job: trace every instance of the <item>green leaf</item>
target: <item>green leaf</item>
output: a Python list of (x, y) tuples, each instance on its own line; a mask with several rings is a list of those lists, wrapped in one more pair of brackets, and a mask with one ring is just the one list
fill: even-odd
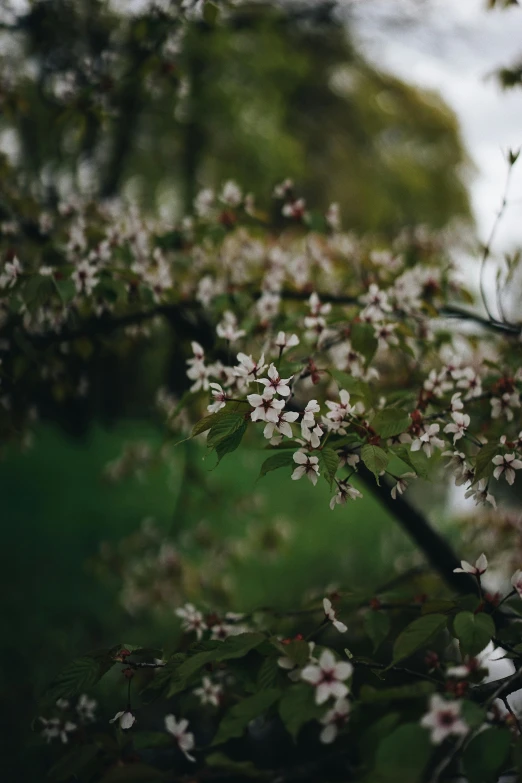
[(366, 759), (368, 764), (373, 764), (375, 757), (375, 750), (381, 739), (386, 738), (396, 726), (400, 719), (400, 713), (388, 713), (371, 725), (363, 735), (360, 744), (361, 755)]
[(262, 778), (267, 776), (267, 772), (262, 771), (256, 768), (252, 762), (248, 761), (236, 761), (231, 759), (222, 753), (213, 753), (206, 757), (206, 764), (211, 767), (216, 767), (230, 772), (235, 777), (240, 776), (250, 778)]
[(475, 614), (465, 611), (457, 614), (454, 619), (453, 623), (453, 627), (455, 634), (459, 641), (462, 653), (474, 656), (481, 652), (491, 640), (495, 633), (495, 625), (491, 617), (484, 613)]
[(219, 18), (219, 9), (217, 5), (211, 2), (206, 1), (203, 10), (203, 19), (206, 24), (210, 26), (214, 26)]
[(337, 453), (334, 449), (327, 447), (322, 449), (319, 457), (323, 475), (331, 487), (335, 477), (335, 476), (339, 466), (339, 457)]
[(350, 393), (350, 395), (361, 397), (366, 399), (369, 394), (369, 385), (343, 371), (335, 370), (330, 371), (331, 376), (335, 379), (340, 389), (344, 389)]
[(237, 430), (246, 425), (243, 415), (232, 413), (226, 413), (211, 425), (207, 438), (207, 446), (212, 449), (216, 448), (219, 443), (234, 434)]
[(407, 446), (402, 445), (398, 446), (393, 446), (391, 450), (398, 457), (406, 464), (414, 470), (418, 476), (424, 479), (427, 479), (429, 474), (429, 461), (425, 453), (421, 450), (417, 452), (412, 452)]
[(220, 440), (215, 447), (218, 458), (218, 464), (225, 455), (234, 451), (238, 448), (247, 429), (247, 421), (242, 420), (238, 428), (230, 435)]
[(360, 698), (362, 703), (380, 703), (423, 698), (433, 693), (436, 689), (435, 684), (427, 681), (421, 681), (409, 685), (399, 686), (383, 689), (377, 689), (367, 685), (363, 685), (360, 692)]
[(350, 335), (351, 344), (354, 350), (362, 354), (368, 364), (375, 354), (378, 346), (378, 342), (374, 332), (374, 328), (370, 323), (354, 323), (351, 328)]
[(310, 657), (310, 648), (308, 643), (304, 640), (294, 640), (284, 645), (284, 649), (285, 655), (293, 661), (296, 665), (301, 667), (307, 664)]
[(271, 656), (264, 659), (259, 670), (257, 678), (257, 684), (259, 689), (262, 690), (273, 688), (276, 684), (279, 678), (280, 668), (275, 657)]
[(222, 642), (218, 642), (217, 646), (209, 650), (195, 653), (176, 667), (171, 676), (168, 696), (172, 696), (184, 689), (194, 674), (207, 664), (246, 656), (252, 650), (259, 646), (266, 639), (262, 633), (245, 633), (229, 637)]
[(267, 473), (277, 469), (295, 464), (293, 458), (293, 452), (291, 453), (287, 451), (283, 451), (274, 454), (266, 459), (263, 463), (260, 470), (259, 478), (264, 477)]
[(407, 411), (397, 408), (386, 408), (378, 412), (370, 423), (371, 427), (383, 438), (389, 438), (400, 434), (406, 431), (411, 423), (411, 419)]
[(304, 684), (291, 685), (284, 693), (279, 704), (279, 714), (286, 728), (292, 737), (296, 738), (302, 726), (306, 723), (312, 720), (316, 720), (324, 714), (325, 710), (324, 705), (319, 706), (315, 703), (314, 692), (314, 688)]
[(476, 456), (474, 483), (478, 482), (480, 479), (488, 477), (492, 475), (495, 467), (491, 460), (499, 453), (499, 447), (497, 442), (493, 442), (483, 445)]
[(74, 660), (66, 666), (50, 685), (44, 694), (42, 701), (46, 704), (54, 704), (59, 698), (71, 698), (91, 689), (115, 663), (112, 657), (113, 649), (104, 651), (97, 651), (91, 654), (83, 656)]
[(410, 623), (399, 635), (395, 641), (393, 653), (393, 664), (413, 654), (447, 626), (447, 616), (440, 614), (431, 614), (419, 618)]
[(480, 706), (476, 703), (469, 700), (462, 700), (461, 715), (470, 728), (474, 729), (477, 728), (483, 724), (486, 718), (486, 709)]
[(381, 448), (370, 444), (366, 444), (361, 449), (360, 455), (363, 462), (368, 469), (378, 478), (379, 474), (385, 469), (388, 463), (388, 457), (385, 451)]
[(466, 776), (470, 783), (495, 783), (497, 780), (508, 755), (511, 743), (511, 735), (508, 729), (500, 728), (490, 728), (481, 732), (470, 741), (463, 752), (463, 765)]
[(387, 638), (390, 628), (390, 620), (388, 614), (384, 612), (370, 610), (364, 617), (364, 626), (366, 632), (373, 644), (374, 651), (376, 651), (379, 646)]
[(54, 781), (60, 782), (67, 781), (72, 777), (77, 775), (87, 764), (95, 758), (100, 748), (95, 744), (87, 744), (74, 747), (54, 764), (47, 774), (47, 777)]
[(172, 738), (170, 735), (163, 732), (143, 731), (133, 731), (132, 739), (134, 748), (138, 750), (151, 748), (172, 747)]
[(416, 723), (402, 724), (381, 741), (377, 749), (375, 761), (375, 773), (378, 781), (388, 781), (395, 783), (419, 783), (423, 778), (423, 774), (432, 753), (432, 748), (428, 733)]
[(222, 744), (232, 738), (241, 736), (250, 721), (262, 714), (279, 699), (281, 693), (279, 689), (272, 688), (270, 689), (262, 690), (250, 697), (243, 699), (226, 713), (221, 721), (216, 735), (212, 743), (214, 745)]

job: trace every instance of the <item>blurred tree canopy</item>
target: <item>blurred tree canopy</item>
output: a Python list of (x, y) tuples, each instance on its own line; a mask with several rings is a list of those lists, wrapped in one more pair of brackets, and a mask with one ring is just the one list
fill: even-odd
[(258, 3), (224, 10), (208, 2), (188, 26), (180, 24), (178, 3), (161, 7), (144, 4), (139, 12), (101, 0), (49, 0), (33, 2), (26, 14), (13, 17), (2, 33), (1, 130), (29, 187), (44, 189), (50, 204), (78, 189), (100, 198), (125, 193), (148, 207), (179, 216), (188, 209), (199, 188), (233, 177), (249, 189), (269, 195), (275, 182), (288, 175), (298, 181), (303, 194), (321, 209), (333, 199), (340, 204), (345, 226), (358, 230), (392, 233), (404, 226), (422, 223), (438, 229), (454, 218), (470, 216), (464, 173), (467, 162), (454, 115), (437, 96), (412, 87), (368, 64), (337, 19), (334, 4), (293, 5), (286, 9)]

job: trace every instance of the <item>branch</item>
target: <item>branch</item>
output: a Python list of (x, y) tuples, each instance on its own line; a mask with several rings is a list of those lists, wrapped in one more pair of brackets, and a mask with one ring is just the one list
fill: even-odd
[(475, 578), (466, 574), (455, 574), (454, 569), (460, 567), (460, 562), (449, 543), (431, 526), (427, 519), (402, 496), (398, 494), (395, 500), (390, 495), (391, 486), (385, 479), (381, 477), (381, 486), (377, 485), (374, 476), (366, 467), (359, 465), (357, 474), (366, 486), (389, 512), (395, 517), (399, 524), (418, 547), (432, 566), (455, 592), (463, 594), (475, 593), (477, 588)]

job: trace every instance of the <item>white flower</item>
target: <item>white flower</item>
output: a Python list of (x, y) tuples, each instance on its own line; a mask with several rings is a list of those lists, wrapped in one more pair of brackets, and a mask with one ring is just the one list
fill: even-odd
[(437, 374), (436, 370), (432, 369), (429, 374), (428, 379), (424, 382), (423, 386), (425, 390), (430, 392), (436, 397), (441, 397), (444, 393), (452, 388), (452, 383), (446, 380), (446, 375), (444, 370)]
[(354, 412), (354, 406), (349, 405), (350, 395), (346, 390), (342, 389), (339, 393), (340, 402), (338, 403), (327, 400), (326, 405), (330, 410), (330, 412), (326, 414), (326, 418), (330, 419), (335, 422), (342, 422), (346, 417)]
[(460, 377), (456, 384), (458, 388), (461, 388), (468, 391), (465, 396), (465, 400), (469, 400), (482, 394), (482, 389), (481, 380), (477, 373), (470, 367), (465, 367), (460, 372)]
[(273, 390), (267, 387), (262, 395), (256, 394), (247, 395), (247, 399), (249, 403), (254, 409), (251, 413), (251, 421), (264, 421), (278, 424), (279, 420), (279, 415), (285, 404), (284, 400), (279, 400), (275, 399)]
[(268, 421), (263, 432), (265, 438), (270, 439), (273, 437), (275, 432), (290, 438), (294, 436), (290, 424), (296, 421), (299, 415), (297, 412), (288, 411), (279, 413), (277, 422)]
[(301, 433), (302, 437), (307, 444), (309, 448), (318, 448), (320, 445), (320, 440), (323, 434), (323, 431), (319, 425), (315, 426), (313, 429), (309, 429), (306, 424), (302, 421), (301, 428)]
[(270, 389), (282, 396), (290, 396), (291, 391), (288, 385), (292, 379), (293, 375), (286, 379), (281, 378), (274, 364), (272, 363), (267, 371), (268, 378), (259, 379), (258, 382), (262, 384), (266, 389)]
[(329, 504), (332, 511), (336, 505), (343, 505), (347, 503), (348, 498), (355, 500), (363, 497), (362, 493), (350, 484), (347, 479), (345, 479), (337, 482), (338, 491), (331, 499)]
[(194, 200), (194, 209), (196, 214), (200, 217), (206, 218), (211, 214), (211, 210), (214, 199), (214, 193), (212, 189), (206, 188), (199, 192)]
[(278, 199), (285, 198), (288, 193), (293, 189), (294, 183), (292, 179), (288, 178), (282, 182), (276, 185), (273, 190), (273, 197)]
[(95, 711), (97, 707), (97, 701), (88, 697), (86, 694), (82, 694), (79, 698), (76, 707), (76, 711), (83, 722), (91, 722), (95, 720)]
[(305, 667), (301, 673), (301, 679), (311, 684), (316, 688), (315, 697), (316, 704), (320, 705), (324, 703), (331, 697), (337, 699), (344, 698), (348, 692), (348, 688), (344, 683), (351, 675), (353, 671), (352, 665), (348, 662), (337, 662), (333, 654), (330, 650), (324, 650), (321, 655), (317, 664), (312, 664)]
[(399, 477), (396, 484), (392, 488), (390, 492), (391, 496), (395, 500), (397, 496), (397, 491), (401, 496), (409, 485), (409, 481), (406, 481), (406, 479), (414, 479), (417, 477), (415, 473), (410, 472), (406, 472)]
[(299, 451), (293, 454), (293, 459), (298, 465), (293, 472), (291, 477), (293, 480), (297, 480), (306, 475), (314, 486), (317, 482), (317, 479), (319, 475), (318, 458), (313, 456), (306, 456), (303, 452)]
[(284, 331), (279, 331), (277, 337), (275, 341), (275, 344), (280, 350), (281, 355), (285, 349), (297, 346), (300, 342), (298, 336), (294, 334), (287, 336)]
[(192, 363), (186, 373), (188, 378), (194, 381), (190, 389), (191, 392), (196, 392), (202, 389), (206, 391), (209, 387), (209, 380), (210, 370), (203, 362), (191, 360), (187, 360)]
[(251, 357), (241, 352), (237, 354), (237, 358), (240, 364), (234, 368), (235, 375), (246, 379), (257, 380), (257, 375), (265, 370), (267, 366), (264, 362), (264, 354), (262, 354), (257, 364)]
[(494, 419), (498, 418), (503, 414), (508, 421), (512, 421), (514, 415), (512, 409), (514, 407), (520, 407), (520, 401), (518, 392), (509, 393), (505, 392), (500, 398), (492, 397), (490, 401), (492, 407), (491, 416)]
[(122, 730), (126, 730), (130, 729), (133, 725), (135, 723), (136, 719), (132, 712), (128, 710), (116, 712), (116, 715), (108, 722), (113, 723), (119, 720), (119, 724)]
[(375, 321), (380, 320), (384, 318), (386, 313), (391, 312), (392, 308), (389, 303), (386, 292), (380, 290), (376, 284), (372, 283), (369, 287), (367, 294), (360, 297), (360, 301), (367, 306), (361, 312), (362, 320)]
[(218, 684), (212, 682), (209, 677), (204, 676), (202, 680), (202, 686), (198, 688), (194, 689), (194, 694), (198, 696), (202, 705), (211, 704), (217, 707), (219, 704), (220, 697), (222, 694), (222, 687)]
[(308, 428), (312, 428), (315, 424), (315, 418), (314, 414), (320, 412), (320, 407), (316, 399), (311, 399), (307, 404), (303, 412), (303, 416), (302, 423), (306, 425)]
[(511, 485), (513, 484), (516, 477), (515, 470), (522, 469), (522, 461), (516, 458), (514, 452), (513, 454), (499, 455), (495, 456), (491, 461), (497, 466), (494, 470), (493, 475), (497, 480), (504, 474), (507, 482)]
[(450, 408), (451, 412), (461, 411), (463, 409), (464, 405), (461, 399), (461, 392), (457, 392), (452, 395), (450, 404)]
[(0, 288), (13, 287), (22, 271), (22, 267), (18, 259), (15, 255), (11, 262), (5, 262), (4, 271), (0, 276)]
[(203, 632), (207, 627), (202, 613), (194, 607), (190, 602), (181, 607), (176, 609), (175, 614), (182, 619), (182, 629), (186, 632), (195, 632), (198, 639), (201, 639)]
[(229, 180), (224, 185), (220, 197), (221, 201), (231, 207), (237, 207), (241, 203), (242, 197), (242, 191), (238, 184), (234, 180)]
[(232, 343), (244, 336), (246, 334), (245, 330), (239, 330), (237, 319), (234, 313), (230, 311), (225, 311), (222, 321), (216, 326), (216, 332), (218, 336)]
[(340, 728), (347, 722), (350, 709), (350, 704), (348, 700), (344, 698), (340, 698), (335, 701), (333, 708), (327, 711), (320, 721), (324, 727), (320, 735), (320, 741), (325, 744), (329, 744), (334, 741)]
[(488, 502), (496, 509), (496, 502), (494, 497), (488, 492), (487, 483), (487, 479), (483, 477), (478, 483), (476, 489), (472, 487), (465, 493), (465, 498), (472, 497), (475, 501), (476, 505)]
[(340, 633), (344, 633), (348, 630), (346, 625), (342, 622), (336, 618), (336, 613), (332, 605), (332, 602), (327, 598), (323, 598), (323, 606), (326, 617), (331, 621), (333, 625)]
[(461, 561), (461, 567), (454, 569), (454, 573), (467, 573), (472, 574), (478, 576), (482, 575), (487, 569), (488, 565), (487, 558), (483, 552), (476, 561), (474, 566), (465, 560)]
[(177, 741), (180, 749), (189, 761), (195, 761), (194, 757), (190, 755), (188, 751), (193, 750), (195, 743), (193, 734), (187, 731), (188, 726), (188, 722), (186, 719), (182, 719), (178, 722), (173, 714), (165, 715), (165, 728)]
[(306, 203), (304, 199), (301, 198), (294, 201), (286, 203), (282, 208), (282, 212), (283, 216), (295, 219), (300, 219), (304, 216)]
[(74, 732), (77, 728), (76, 724), (75, 724), (70, 721), (61, 722), (59, 718), (46, 719), (40, 716), (39, 720), (43, 723), (43, 728), (41, 733), (48, 743), (53, 739), (58, 738), (65, 744), (68, 742), (68, 734)]
[(430, 711), (424, 715), (420, 723), (421, 726), (430, 730), (432, 743), (436, 745), (441, 744), (448, 736), (455, 735), (465, 735), (469, 731), (469, 727), (461, 717), (461, 701), (449, 701), (443, 698), (438, 694), (433, 694), (430, 699)]
[(444, 441), (437, 437), (437, 435), (441, 427), (435, 423), (428, 426), (420, 436), (412, 442), (411, 451), (419, 451), (422, 447), (428, 458), (431, 457), (433, 447), (442, 448), (445, 446)]
[(228, 396), (226, 392), (222, 388), (220, 384), (213, 382), (212, 381), (209, 385), (212, 390), (212, 395), (214, 399), (214, 402), (208, 405), (207, 410), (212, 413), (216, 413), (225, 406)]
[(472, 668), (465, 664), (449, 667), (446, 671), (446, 677), (450, 678), (459, 679), (465, 679), (471, 674)]
[(326, 221), (329, 227), (336, 231), (340, 230), (340, 209), (338, 203), (333, 203), (329, 205), (329, 206), (325, 216)]
[(455, 444), (457, 440), (463, 437), (467, 428), (469, 427), (470, 421), (470, 416), (467, 414), (463, 414), (458, 411), (452, 413), (453, 423), (449, 423), (444, 429), (444, 433), (454, 433), (453, 442)]
[(95, 266), (91, 265), (88, 261), (84, 260), (77, 265), (75, 271), (72, 273), (71, 278), (75, 284), (76, 290), (79, 293), (84, 293), (89, 296), (100, 281), (96, 276), (98, 270)]
[(379, 346), (381, 349), (385, 349), (392, 345), (398, 345), (399, 341), (394, 332), (397, 326), (396, 324), (374, 324), (374, 330), (375, 336), (378, 340)]
[(514, 573), (511, 578), (511, 584), (521, 598), (522, 598), (522, 570), (518, 568)]

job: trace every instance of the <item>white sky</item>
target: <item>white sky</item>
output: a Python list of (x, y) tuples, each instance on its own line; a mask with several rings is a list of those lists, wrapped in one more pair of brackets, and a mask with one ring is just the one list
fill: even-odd
[[(517, 149), (522, 146), (522, 90), (502, 91), (491, 73), (499, 67), (513, 64), (518, 58), (522, 59), (522, 7), (513, 7), (507, 10), (486, 11), (485, 0), (340, 0), (340, 4), (355, 22), (355, 32), (360, 44), (372, 61), (411, 83), (438, 91), (457, 115), (466, 146), (477, 169), (477, 173), (471, 183), (471, 196), (480, 238), (486, 239), (501, 201), (506, 173), (503, 151), (508, 148)], [(522, 155), (513, 172), (508, 208), (499, 228), (495, 245), (498, 251), (522, 244)]]

